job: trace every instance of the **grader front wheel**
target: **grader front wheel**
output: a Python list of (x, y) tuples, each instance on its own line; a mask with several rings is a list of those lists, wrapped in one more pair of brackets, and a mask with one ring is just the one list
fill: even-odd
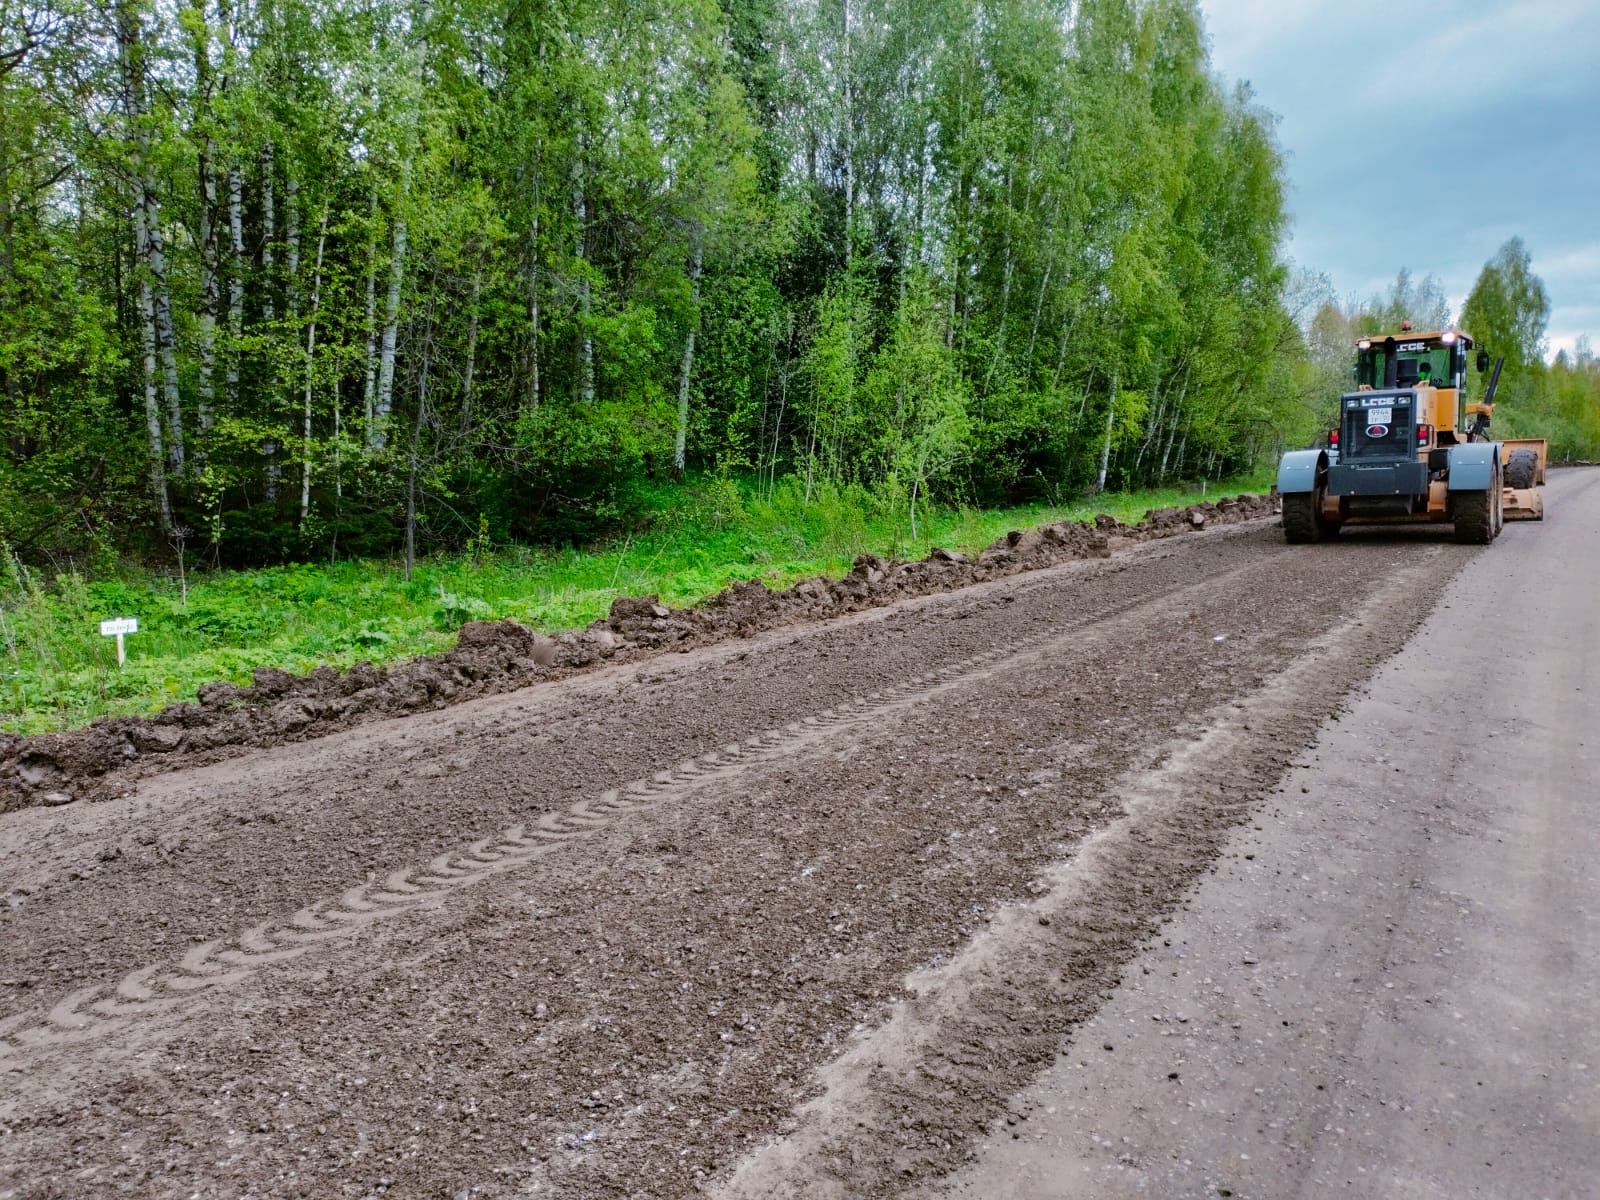
[(1337, 535), (1340, 527), (1338, 523), (1327, 520), (1323, 515), (1324, 493), (1320, 487), (1312, 493), (1293, 493), (1282, 496), (1282, 522), (1286, 541), (1292, 544), (1308, 544), (1330, 539)]
[(1485, 545), (1490, 543), (1499, 531), (1500, 489), (1498, 477), (1491, 488), (1484, 491), (1463, 491), (1450, 494), (1450, 506), (1454, 528), (1454, 539), (1457, 543)]

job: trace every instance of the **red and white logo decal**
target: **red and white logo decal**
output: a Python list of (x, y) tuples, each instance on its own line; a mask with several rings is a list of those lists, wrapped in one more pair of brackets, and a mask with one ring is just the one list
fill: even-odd
[(1375, 425), (1367, 426), (1366, 434), (1369, 438), (1380, 439), (1388, 436), (1390, 432), (1390, 427), (1386, 425)]

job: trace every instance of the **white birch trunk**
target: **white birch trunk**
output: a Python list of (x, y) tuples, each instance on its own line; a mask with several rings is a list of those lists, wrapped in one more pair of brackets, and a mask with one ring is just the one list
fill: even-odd
[(316, 262), (308, 321), (304, 379), (302, 435), (302, 463), (299, 526), (303, 532), (309, 513), (311, 480), (312, 476), (312, 439), (314, 364), (317, 325), (320, 303), (320, 286), (327, 232), (328, 209), (325, 203), (318, 237)]
[[(215, 223), (216, 187), (213, 166), (214, 147), (208, 138), (200, 160), (200, 236), (201, 310), (199, 316), (199, 372), (197, 388), (197, 414), (200, 434), (204, 437), (213, 428), (214, 418), (217, 316), (221, 302), (218, 274), (218, 249)], [(202, 446), (196, 448), (195, 457), (200, 460), (204, 452)]]
[(690, 275), (691, 279), (691, 314), (680, 371), (678, 417), (675, 437), (673, 466), (675, 477), (681, 480), (686, 469), (686, 452), (691, 378), (697, 331), (700, 320), (700, 283), (703, 264), (703, 231), (696, 230)]
[(537, 412), (541, 402), (541, 373), (540, 350), (541, 317), (540, 276), (540, 220), (536, 210), (532, 223), (529, 277), (529, 390), (525, 411)]
[(374, 417), (368, 433), (368, 445), (371, 450), (382, 450), (386, 444), (388, 422), (392, 406), (396, 350), (408, 232), (404, 209), (409, 189), (410, 165), (408, 161), (402, 168), (400, 193), (395, 215), (389, 281), (381, 343)]
[(579, 291), (580, 313), (580, 331), (578, 397), (581, 404), (592, 404), (596, 396), (593, 337), (590, 328), (590, 317), (592, 297), (586, 257), (586, 236), (588, 217), (587, 201), (584, 188), (582, 152), (574, 165), (573, 198), (576, 229), (574, 253), (581, 276)]
[(376, 322), (376, 292), (378, 197), (374, 188), (370, 194), (367, 266), (365, 284), (364, 331), (365, 337), (363, 401), (364, 428), (370, 431), (375, 427), (375, 404), (378, 349), (378, 334)]
[(276, 319), (275, 289), (276, 280), (274, 276), (276, 227), (275, 208), (275, 176), (274, 149), (269, 140), (262, 153), (262, 220), (263, 224), (262, 263), (264, 281), (262, 310), (265, 320), (270, 322)]
[(1014, 270), (1013, 239), (1012, 227), (1014, 219), (1011, 204), (1014, 184), (1012, 175), (1008, 169), (1007, 185), (1006, 224), (1003, 255), (1004, 262), (1002, 292), (1000, 300), (1000, 319), (993, 358), (985, 379), (982, 412), (986, 414), (989, 392), (1004, 353)]
[(286, 258), (286, 276), (284, 286), (287, 310), (291, 319), (298, 315), (297, 296), (300, 244), (299, 218), (297, 201), (299, 184), (291, 173), (287, 179), (285, 188)]
[(153, 192), (153, 181), (147, 177), (143, 183), (147, 228), (146, 232), (147, 264), (153, 289), (154, 313), (167, 423), (167, 449), (169, 465), (174, 472), (182, 474), (185, 467), (185, 443), (176, 358), (174, 330), (163, 240), (160, 230), (160, 209)]
[(416, 499), (420, 467), (420, 433), (426, 419), (428, 410), (433, 329), (433, 304), (430, 296), (423, 338), (419, 368), (416, 412), (411, 432), (407, 482), (407, 504), (404, 534), (405, 576), (408, 583), (412, 580), (415, 563)]
[(153, 291), (145, 265), (148, 252), (147, 217), (141, 196), (133, 206), (136, 254), (135, 268), (139, 275), (139, 287), (142, 351), (142, 373), (147, 434), (150, 455), (152, 487), (163, 535), (170, 535), (173, 525), (166, 473), (166, 463), (159, 393), (157, 341)]
[(476, 361), (476, 352), (479, 334), (479, 309), (482, 281), (481, 269), (474, 273), (469, 303), (469, 321), (465, 368), (463, 374), (463, 394), (461, 428), (463, 435), (470, 435), (473, 427), (474, 380)]
[(1103, 492), (1106, 484), (1113, 436), (1116, 408), (1119, 392), (1120, 373), (1114, 373), (1112, 377), (1104, 440), (1097, 475), (1096, 492)]
[(853, 127), (852, 13), (850, 0), (841, 0), (843, 19), (844, 122), (843, 133), (846, 173), (845, 220), (846, 256), (847, 261), (852, 257), (854, 248), (855, 166)]
[[(292, 325), (298, 315), (297, 291), (300, 245), (297, 180), (289, 173), (285, 185), (285, 275), (283, 286), (286, 315)], [(270, 438), (264, 446), (267, 462), (267, 497), (276, 499), (281, 488), (284, 471), (282, 460), (284, 445), (275, 438)], [(287, 391), (281, 411), (286, 418), (292, 399), (292, 376), (286, 371), (282, 379)], [(274, 379), (273, 394), (277, 395), (278, 381)], [(269, 171), (271, 163), (269, 146)]]
[(239, 403), (240, 371), (240, 343), (242, 339), (244, 282), (243, 277), (244, 250), (242, 213), (243, 205), (243, 175), (236, 159), (229, 169), (229, 281), (228, 331), (230, 343), (227, 355), (225, 404), (229, 412), (237, 412)]
[(194, 36), (198, 119), (208, 123), (198, 156), (199, 219), (200, 311), (198, 315), (198, 357), (197, 416), (201, 440), (193, 452), (196, 462), (204, 461), (204, 440), (214, 424), (214, 378), (216, 362), (216, 330), (221, 301), (218, 273), (219, 247), (216, 225), (217, 192), (215, 166), (215, 142), (209, 123), (213, 113), (211, 98), (212, 74), (210, 56), (211, 30), (206, 19), (204, 0), (192, 0), (197, 27)]

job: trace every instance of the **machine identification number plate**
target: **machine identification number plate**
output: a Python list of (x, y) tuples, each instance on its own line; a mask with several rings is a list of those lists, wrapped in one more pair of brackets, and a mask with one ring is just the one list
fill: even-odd
[(1392, 407), (1370, 408), (1366, 414), (1370, 425), (1388, 425), (1392, 423), (1393, 415)]

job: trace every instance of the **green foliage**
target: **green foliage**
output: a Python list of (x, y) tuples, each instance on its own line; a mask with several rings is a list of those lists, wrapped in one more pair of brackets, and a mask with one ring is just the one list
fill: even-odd
[[(0, 84), (0, 524), (28, 563), (104, 561), (109, 555), (253, 564), (471, 546), (581, 543), (631, 529), (684, 442), (690, 469), (755, 471), (770, 502), (783, 475), (800, 474), (808, 505), (856, 484), (891, 500), (910, 530), (926, 497), (996, 504), (1238, 470), (1265, 453), (1300, 410), (1283, 392), (1282, 173), (1269, 118), (1210, 72), (1199, 13), (1188, 0), (1090, 0), (1065, 21), (1053, 0), (994, 5), (599, 0), (583, 5), (462, 0), (425, 11), (396, 0), (326, 6), (69, 6), (48, 42), (23, 55)], [(192, 619), (234, 629), (242, 615), (214, 611)]]
[[(1274, 117), (1212, 71), (1200, 9), (1190, 0), (1088, 0), (1065, 8), (1054, 0), (906, 5), (895, 0), (595, 0), (587, 4), (330, 0), (326, 6), (67, 5), (53, 34), (0, 77), (0, 527), (28, 565), (101, 578), (118, 555), (163, 568), (314, 561), (569, 546), (635, 534), (677, 486), (679, 444), (690, 476), (744, 471), (766, 482), (713, 519), (715, 533), (795, 494), (805, 513), (852, 496), (828, 527), (852, 544), (849, 511), (890, 512), (907, 537), (920, 533), (921, 505), (1002, 506), (1238, 474), (1316, 436), (1340, 387), (1354, 324), (1448, 319), (1439, 286), (1401, 272), (1392, 293), (1355, 312), (1303, 303), (1280, 258), (1287, 217)], [(1589, 445), (1588, 362), (1543, 367), (1545, 299), (1524, 247), (1510, 242), (1486, 270), (1467, 307), (1480, 337), (1508, 352), (1506, 428), (1550, 428), (1564, 447)], [(189, 636), (251, 636), (258, 608), (195, 598)]]

